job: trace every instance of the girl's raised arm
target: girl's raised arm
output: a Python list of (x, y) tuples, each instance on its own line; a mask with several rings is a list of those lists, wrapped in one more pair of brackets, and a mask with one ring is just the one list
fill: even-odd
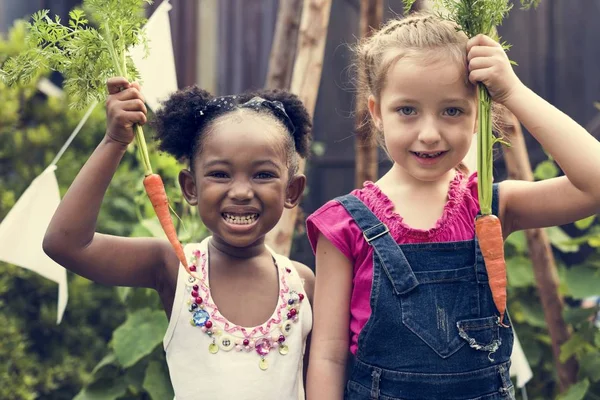
[(483, 82), (491, 93), (493, 99), (507, 107), (554, 159), (564, 172), (565, 176), (538, 182), (531, 182), (508, 180), (500, 183), (500, 214), (504, 214), (503, 227), (505, 236), (517, 230), (559, 225), (571, 222), (600, 212), (600, 143), (582, 127), (573, 120), (529, 89), (516, 76), (504, 51), (499, 44), (487, 36), (480, 35), (468, 40), (469, 79), (473, 82)]
[(600, 143), (582, 127), (565, 114), (548, 103), (525, 86), (520, 86), (505, 102), (506, 107), (515, 115), (553, 158), (564, 172), (564, 176), (538, 182), (506, 181), (501, 183), (501, 205), (504, 205), (506, 217), (512, 230), (516, 230), (565, 224), (600, 212)]
[(177, 257), (167, 241), (148, 238), (125, 238), (95, 233), (97, 218), (105, 193), (129, 143), (133, 140), (133, 125), (137, 123), (142, 124), (146, 122), (146, 110), (138, 83), (130, 84), (124, 78), (112, 78), (108, 83), (110, 96), (107, 102), (108, 129), (106, 135), (90, 157), (79, 173), (61, 202), (51, 221), (46, 233), (43, 244), (44, 251), (59, 264), (80, 275), (96, 282), (108, 285), (152, 287), (159, 289), (159, 283), (164, 283), (165, 264), (178, 266)]
[(321, 234), (317, 242), (316, 259), (316, 279), (313, 310), (314, 319), (310, 350), (310, 357), (308, 370), (307, 395), (307, 400), (337, 400), (343, 398), (347, 357), (349, 346), (349, 331), (350, 305), (353, 271), (353, 264), (327, 239)]

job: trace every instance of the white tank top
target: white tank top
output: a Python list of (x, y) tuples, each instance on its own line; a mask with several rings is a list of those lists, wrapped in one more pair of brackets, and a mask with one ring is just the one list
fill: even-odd
[(184, 248), (189, 264), (195, 266), (197, 279), (190, 276), (180, 264), (171, 318), (163, 341), (167, 362), (176, 400), (208, 399), (219, 400), (289, 400), (304, 399), (303, 376), (303, 358), (306, 339), (312, 327), (312, 310), (303, 287), (303, 283), (291, 261), (286, 257), (276, 254), (270, 249), (278, 269), (280, 290), (277, 306), (269, 320), (257, 327), (241, 327), (228, 322), (215, 305), (210, 294), (208, 275), (208, 237), (199, 244), (188, 244)]

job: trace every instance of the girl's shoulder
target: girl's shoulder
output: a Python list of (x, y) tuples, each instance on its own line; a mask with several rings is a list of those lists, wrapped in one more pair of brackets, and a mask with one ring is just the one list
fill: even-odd
[[(310, 243), (314, 252), (316, 251), (317, 242), (320, 235), (324, 236), (338, 248), (348, 259), (353, 260), (355, 257), (355, 250), (352, 244), (356, 243), (362, 236), (362, 232), (352, 217), (344, 207), (336, 198), (327, 202), (308, 217), (306, 221), (307, 234)], [(376, 185), (371, 182), (365, 182), (363, 188), (354, 190), (349, 194), (356, 197), (360, 200), (371, 210), (378, 205), (377, 198)]]

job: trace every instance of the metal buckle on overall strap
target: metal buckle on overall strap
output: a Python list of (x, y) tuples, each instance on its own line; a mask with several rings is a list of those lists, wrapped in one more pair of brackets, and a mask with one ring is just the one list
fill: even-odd
[[(368, 229), (363, 232), (363, 237), (365, 238), (366, 242), (370, 244), (370, 242), (388, 233), (389, 233), (389, 228), (384, 223), (380, 223)], [(377, 228), (381, 227), (382, 225), (385, 229), (381, 232), (372, 237), (369, 237), (368, 234), (371, 231)]]

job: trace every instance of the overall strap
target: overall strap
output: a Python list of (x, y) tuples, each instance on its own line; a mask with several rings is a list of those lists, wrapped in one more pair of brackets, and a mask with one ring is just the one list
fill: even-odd
[(362, 201), (352, 194), (349, 194), (335, 199), (344, 207), (361, 230), (364, 238), (367, 243), (372, 246), (380, 261), (384, 270), (391, 282), (393, 289), (396, 294), (406, 294), (417, 286), (418, 282), (404, 254), (389, 232), (388, 227), (375, 216), (372, 212)]

